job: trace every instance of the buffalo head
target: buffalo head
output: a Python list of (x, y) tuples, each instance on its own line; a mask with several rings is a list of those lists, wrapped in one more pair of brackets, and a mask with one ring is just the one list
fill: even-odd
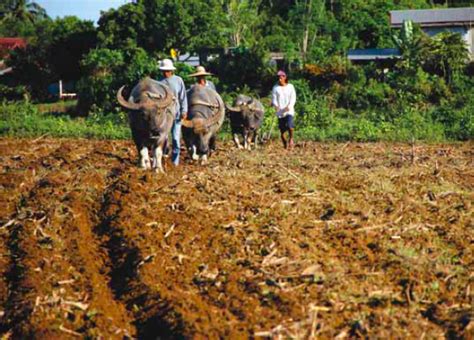
[(143, 86), (139, 86), (132, 91), (131, 100), (127, 101), (123, 96), (124, 85), (117, 91), (117, 100), (121, 106), (131, 111), (129, 116), (131, 121), (135, 121), (135, 124), (142, 125), (149, 133), (149, 138), (158, 138), (160, 134), (164, 132), (166, 123), (166, 115), (171, 113), (170, 108), (173, 101), (173, 96), (170, 89), (165, 85), (157, 82), (154, 89), (146, 86), (148, 84), (144, 83)]

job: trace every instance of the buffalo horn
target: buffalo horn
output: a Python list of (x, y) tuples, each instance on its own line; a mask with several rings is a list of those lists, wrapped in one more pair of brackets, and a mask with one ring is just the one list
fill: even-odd
[(233, 107), (227, 104), (225, 104), (225, 106), (228, 111), (239, 112), (242, 110), (238, 107)]
[(133, 103), (128, 101), (124, 99), (122, 92), (125, 86), (123, 86), (118, 90), (117, 95), (117, 99), (120, 105), (127, 109), (132, 110), (139, 110), (141, 109), (141, 105), (137, 103)]

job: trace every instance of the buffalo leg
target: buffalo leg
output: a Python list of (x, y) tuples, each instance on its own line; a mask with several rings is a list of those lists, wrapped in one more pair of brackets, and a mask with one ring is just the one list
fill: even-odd
[(242, 145), (240, 144), (239, 137), (237, 133), (234, 133), (233, 136), (233, 140), (235, 144), (238, 149), (242, 149)]
[(209, 143), (209, 156), (211, 156), (213, 152), (217, 151), (216, 150), (216, 136), (214, 135), (210, 138)]
[(162, 173), (164, 172), (162, 164), (163, 149), (163, 145), (160, 145), (156, 146), (153, 153), (154, 153), (153, 166), (154, 170), (158, 173)]
[(199, 156), (197, 152), (197, 148), (195, 144), (193, 145), (192, 145), (191, 149), (192, 154), (191, 158), (194, 160), (199, 160)]
[(247, 133), (245, 137), (243, 138), (245, 138), (245, 142), (246, 146), (245, 148), (250, 151), (251, 149), (252, 133), (250, 132), (251, 133)]
[(148, 148), (144, 146), (140, 150), (140, 167), (144, 169), (148, 169), (151, 168), (151, 163), (149, 155)]
[(254, 149), (257, 149), (258, 143), (258, 134), (257, 130), (255, 131), (254, 132), (253, 138), (254, 144)]

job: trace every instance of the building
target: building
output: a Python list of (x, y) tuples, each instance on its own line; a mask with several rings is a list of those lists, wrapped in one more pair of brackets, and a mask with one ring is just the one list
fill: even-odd
[(348, 59), (355, 63), (364, 63), (376, 61), (378, 62), (391, 64), (390, 63), (394, 61), (401, 58), (401, 54), (399, 50), (395, 48), (388, 48), (382, 49), (375, 48), (371, 49), (350, 49), (348, 52)]
[(27, 44), (25, 39), (21, 38), (4, 38), (0, 37), (0, 77), (11, 73), (14, 70), (10, 67), (6, 67), (5, 60), (9, 55), (11, 51), (17, 48), (24, 48)]
[(22, 48), (26, 47), (27, 44), (25, 39), (21, 38), (8, 38), (0, 37), (0, 59), (4, 59), (10, 52), (11, 51), (17, 48)]
[(410, 20), (414, 23), (418, 24), (425, 33), (432, 36), (445, 31), (460, 33), (467, 45), (472, 59), (474, 59), (474, 7), (470, 7), (468, 8), (429, 9), (425, 10), (396, 10), (390, 12), (390, 23), (393, 28), (398, 28), (402, 27), (404, 21)]

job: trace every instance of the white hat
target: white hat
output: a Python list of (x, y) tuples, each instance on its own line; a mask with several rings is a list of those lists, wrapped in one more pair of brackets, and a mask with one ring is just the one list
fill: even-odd
[(163, 71), (171, 71), (176, 70), (176, 69), (173, 64), (172, 60), (168, 59), (162, 59), (164, 60), (160, 60), (159, 65), (159, 69)]
[(202, 76), (212, 75), (211, 73), (207, 72), (203, 66), (197, 66), (196, 68), (196, 72), (188, 75), (191, 77), (195, 77)]

